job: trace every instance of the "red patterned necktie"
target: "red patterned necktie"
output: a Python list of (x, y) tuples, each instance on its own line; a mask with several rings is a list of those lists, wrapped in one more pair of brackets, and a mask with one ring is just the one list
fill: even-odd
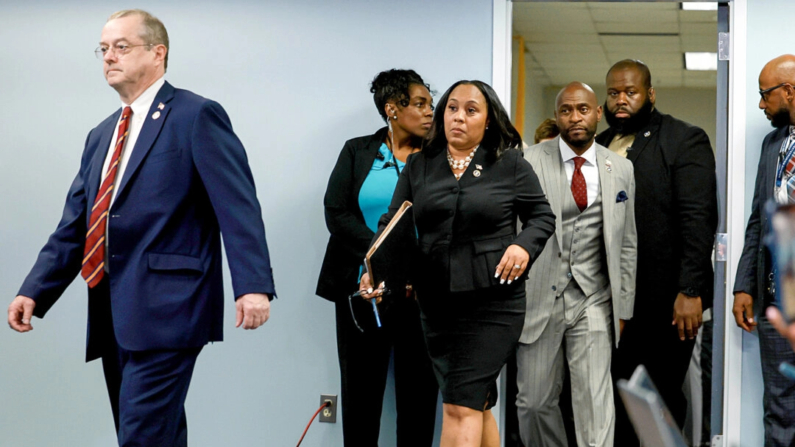
[(94, 287), (100, 282), (104, 275), (105, 243), (106, 221), (114, 188), (120, 157), (129, 133), (129, 126), (132, 109), (128, 106), (123, 111), (119, 125), (115, 147), (107, 172), (102, 182), (92, 209), (87, 234), (81, 273), (90, 288)]
[(581, 212), (587, 208), (588, 201), (587, 192), (587, 187), (581, 168), (586, 159), (582, 157), (575, 157), (573, 159), (575, 166), (571, 184), (571, 189), (574, 200)]

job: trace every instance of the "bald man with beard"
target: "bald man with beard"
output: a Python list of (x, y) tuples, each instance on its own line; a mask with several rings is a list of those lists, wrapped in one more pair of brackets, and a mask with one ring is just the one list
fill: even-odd
[(526, 446), (566, 446), (567, 438), (558, 404), (564, 377), (564, 361), (568, 363), (571, 380), (571, 394), (577, 445), (613, 447), (615, 421), (611, 373), (611, 352), (620, 335), (625, 320), (632, 318), (635, 292), (636, 252), (637, 239), (634, 214), (635, 186), (632, 163), (595, 142), (596, 127), (603, 114), (593, 90), (585, 84), (574, 82), (563, 88), (557, 96), (555, 115), (560, 136), (524, 150), (525, 156), (533, 167), (557, 219), (555, 232), (530, 270), (527, 282), (527, 304), (525, 322), (517, 351), (518, 383), (517, 409), (522, 440)]
[(765, 65), (759, 76), (760, 108), (775, 129), (767, 135), (763, 141), (750, 217), (747, 225), (743, 253), (738, 267), (734, 289), (734, 301), (733, 312), (737, 325), (748, 332), (758, 328), (764, 386), (763, 406), (764, 410), (765, 446), (792, 446), (795, 442), (795, 383), (779, 373), (778, 368), (783, 361), (795, 364), (795, 356), (788, 342), (777, 333), (764, 314), (765, 309), (776, 304), (776, 292), (773, 281), (773, 269), (770, 253), (765, 243), (769, 225), (765, 207), (770, 200), (780, 204), (795, 204), (795, 168), (792, 163), (795, 152), (795, 73), (795, 55), (783, 55), (772, 60)]

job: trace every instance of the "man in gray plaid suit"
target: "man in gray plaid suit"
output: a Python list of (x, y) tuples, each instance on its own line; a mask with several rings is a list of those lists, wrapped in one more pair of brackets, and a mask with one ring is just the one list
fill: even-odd
[(517, 404), (521, 437), (526, 446), (566, 446), (567, 440), (558, 403), (563, 381), (564, 361), (569, 363), (577, 445), (611, 447), (613, 443), (615, 418), (612, 383), (610, 371), (612, 343), (617, 343), (624, 321), (633, 317), (637, 241), (634, 214), (635, 186), (632, 163), (594, 142), (596, 129), (602, 113), (593, 90), (585, 84), (574, 82), (565, 87), (557, 96), (555, 114), (560, 136), (526, 150), (526, 157), (533, 167), (556, 216), (556, 231), (531, 269), (527, 283), (527, 309), (524, 328), (517, 352), (519, 394)]

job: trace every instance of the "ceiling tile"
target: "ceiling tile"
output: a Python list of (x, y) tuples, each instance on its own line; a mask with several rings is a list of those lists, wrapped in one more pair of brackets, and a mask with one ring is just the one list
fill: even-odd
[(705, 23), (689, 23), (685, 22), (680, 24), (680, 32), (682, 35), (701, 34), (716, 36), (718, 32), (717, 27), (717, 22)]
[(679, 11), (679, 18), (681, 22), (692, 22), (713, 23), (717, 23), (717, 11)]
[(660, 22), (656, 23), (644, 22), (595, 22), (597, 32), (602, 33), (677, 33), (680, 31), (678, 22)]
[(648, 22), (667, 22), (676, 23), (680, 20), (677, 11), (669, 10), (651, 11), (643, 9), (625, 8), (627, 9), (591, 9), (591, 14), (595, 22), (637, 22), (641, 23)]
[(679, 36), (607, 36), (600, 36), (603, 45), (607, 48), (625, 47), (629, 46), (638, 47), (645, 47), (651, 49), (664, 51), (669, 50), (678, 50), (680, 46), (680, 40)]
[[(715, 72), (685, 73), (683, 65), (683, 51), (716, 51), (717, 13), (680, 11), (678, 2), (518, 2), (513, 3), (514, 34), (522, 36), (526, 43), (526, 57), (528, 72), (534, 83), (560, 86), (577, 79), (604, 90), (604, 77), (611, 64), (625, 58), (641, 59), (650, 66), (655, 86), (701, 88), (715, 88)], [(645, 34), (650, 33), (677, 34), (672, 36), (601, 36), (596, 33), (628, 33)]]
[(669, 2), (645, 3), (635, 3), (629, 2), (632, 4), (627, 5), (628, 2), (596, 2), (587, 2), (588, 9), (607, 9), (614, 10), (635, 9), (654, 12), (659, 11), (679, 11), (679, 2)]

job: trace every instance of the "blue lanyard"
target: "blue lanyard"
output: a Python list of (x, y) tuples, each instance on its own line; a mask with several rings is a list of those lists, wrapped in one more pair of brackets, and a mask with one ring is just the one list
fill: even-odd
[[(777, 169), (776, 180), (776, 187), (779, 188), (781, 187), (782, 179), (784, 171), (790, 160), (795, 154), (795, 139), (793, 139), (787, 152), (784, 158), (780, 164)], [(790, 140), (793, 137), (789, 136), (785, 142)]]

